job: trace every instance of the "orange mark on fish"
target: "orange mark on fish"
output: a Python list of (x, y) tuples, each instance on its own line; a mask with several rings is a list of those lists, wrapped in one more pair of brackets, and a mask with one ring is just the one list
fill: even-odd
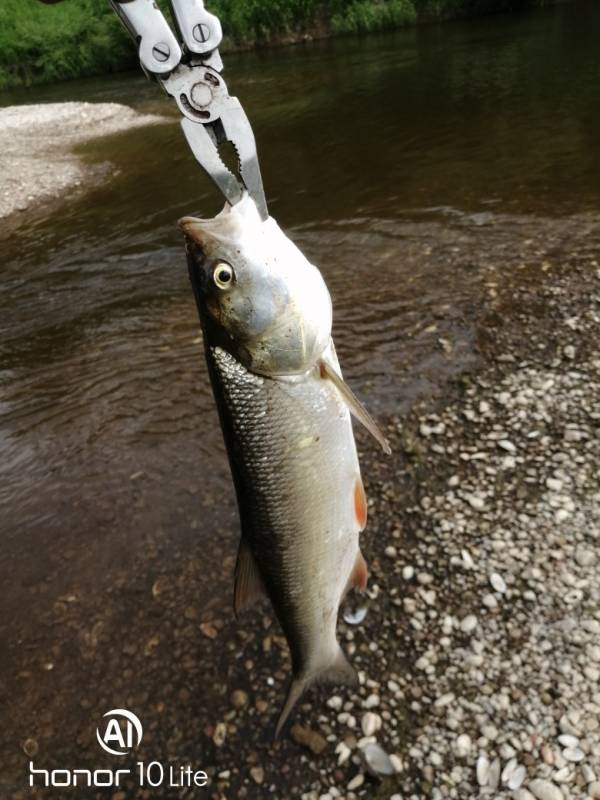
[(355, 482), (354, 491), (354, 504), (355, 516), (361, 531), (365, 528), (367, 520), (367, 503), (364, 488), (361, 479), (357, 478)]

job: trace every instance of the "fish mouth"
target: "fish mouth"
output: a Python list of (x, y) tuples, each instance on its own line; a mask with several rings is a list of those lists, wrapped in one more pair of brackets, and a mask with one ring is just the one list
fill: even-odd
[(186, 216), (179, 219), (177, 224), (184, 234), (187, 237), (199, 245), (204, 246), (208, 238), (205, 226), (202, 220), (191, 216)]
[[(228, 204), (214, 218), (200, 218), (192, 216), (184, 216), (178, 220), (178, 225), (186, 237), (202, 247), (211, 242), (228, 245), (241, 241), (249, 224), (242, 212), (234, 212), (234, 208)], [(235, 206), (236, 210), (241, 203)]]

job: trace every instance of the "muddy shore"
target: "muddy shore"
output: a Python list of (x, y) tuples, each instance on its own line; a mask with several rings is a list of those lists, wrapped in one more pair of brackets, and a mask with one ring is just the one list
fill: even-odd
[[(76, 764), (93, 769), (112, 764), (98, 752), (93, 723), (109, 708), (121, 705), (136, 710), (144, 720), (145, 735), (135, 759), (187, 765), (208, 771), (209, 789), (148, 790), (128, 781), (111, 793), (114, 800), (142, 797), (289, 798), (328, 800), (335, 798), (480, 798), (558, 800), (600, 797), (600, 588), (597, 576), (600, 538), (598, 425), (600, 421), (600, 270), (596, 259), (600, 230), (596, 219), (581, 217), (531, 237), (532, 227), (512, 239), (511, 251), (479, 254), (480, 302), (468, 312), (476, 322), (479, 365), (442, 386), (438, 395), (387, 421), (394, 456), (384, 459), (359, 430), (358, 437), (371, 512), (363, 549), (370, 567), (369, 610), (362, 625), (340, 624), (340, 636), (363, 680), (359, 692), (318, 687), (305, 698), (281, 742), (270, 740), (289, 672), (286, 645), (268, 609), (255, 609), (239, 622), (210, 603), (201, 555), (185, 538), (179, 551), (164, 553), (159, 532), (148, 531), (145, 556), (133, 564), (111, 569), (105, 595), (90, 594), (75, 581), (70, 591), (53, 599), (34, 627), (17, 619), (3, 662), (0, 690), (6, 717), (0, 741), (2, 795), (14, 798), (54, 796), (23, 788), (29, 760), (47, 768)], [(394, 775), (373, 776), (365, 763), (365, 746), (375, 741), (391, 759)], [(224, 531), (236, 525), (234, 512), (213, 511)], [(440, 336), (439, 348), (450, 360), (458, 343)], [(233, 572), (234, 555), (223, 547), (222, 568)], [(81, 684), (97, 687), (82, 698), (76, 691)]]

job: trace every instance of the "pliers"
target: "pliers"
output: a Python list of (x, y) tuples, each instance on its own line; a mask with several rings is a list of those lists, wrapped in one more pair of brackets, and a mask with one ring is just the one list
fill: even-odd
[[(196, 159), (218, 187), (230, 205), (236, 205), (246, 191), (254, 201), (262, 220), (269, 218), (252, 127), (238, 99), (229, 95), (222, 73), (223, 65), (218, 49), (222, 39), (220, 19), (204, 8), (203, 0), (169, 0), (177, 28), (176, 37), (154, 0), (109, 0), (137, 45), (140, 63), (147, 76), (157, 81), (176, 102), (182, 115), (181, 125), (188, 143)], [(232, 143), (237, 155), (237, 168), (234, 172), (226, 166), (218, 150), (226, 142)]]

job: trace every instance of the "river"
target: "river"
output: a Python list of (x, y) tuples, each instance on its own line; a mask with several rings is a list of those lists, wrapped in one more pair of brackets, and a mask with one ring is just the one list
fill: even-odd
[[(156, 696), (178, 696), (191, 681), (205, 711), (215, 703), (236, 648), (224, 638), (222, 660), (208, 659), (179, 677), (177, 668), (155, 665), (144, 680), (135, 682), (152, 647), (135, 632), (177, 625), (201, 647), (200, 623), (229, 624), (232, 568), (238, 533), (233, 493), (217, 417), (209, 389), (177, 219), (188, 213), (213, 215), (221, 202), (188, 151), (169, 100), (140, 75), (130, 73), (0, 95), (0, 104), (77, 100), (122, 102), (163, 117), (165, 123), (96, 140), (80, 148), (83, 159), (106, 166), (107, 180), (29, 213), (0, 233), (2, 288), (0, 295), (0, 693), (0, 783), (9, 793), (24, 788), (22, 741), (34, 737), (47, 763), (93, 759), (95, 744), (86, 738), (91, 722), (109, 708), (134, 702), (145, 719), (156, 713)], [(323, 272), (334, 297), (336, 343), (347, 378), (375, 415), (385, 419), (405, 412), (416, 399), (442, 393), (448, 380), (479, 363), (473, 320), (484, 279), (479, 252), (500, 263), (515, 239), (600, 209), (599, 5), (584, 1), (532, 13), (423, 27), (382, 35), (311, 43), (304, 46), (226, 56), (226, 75), (231, 92), (239, 96), (254, 125), (270, 212)], [(157, 653), (181, 655), (179, 644), (160, 632)], [(171, 588), (162, 616), (152, 609), (162, 584)]]

